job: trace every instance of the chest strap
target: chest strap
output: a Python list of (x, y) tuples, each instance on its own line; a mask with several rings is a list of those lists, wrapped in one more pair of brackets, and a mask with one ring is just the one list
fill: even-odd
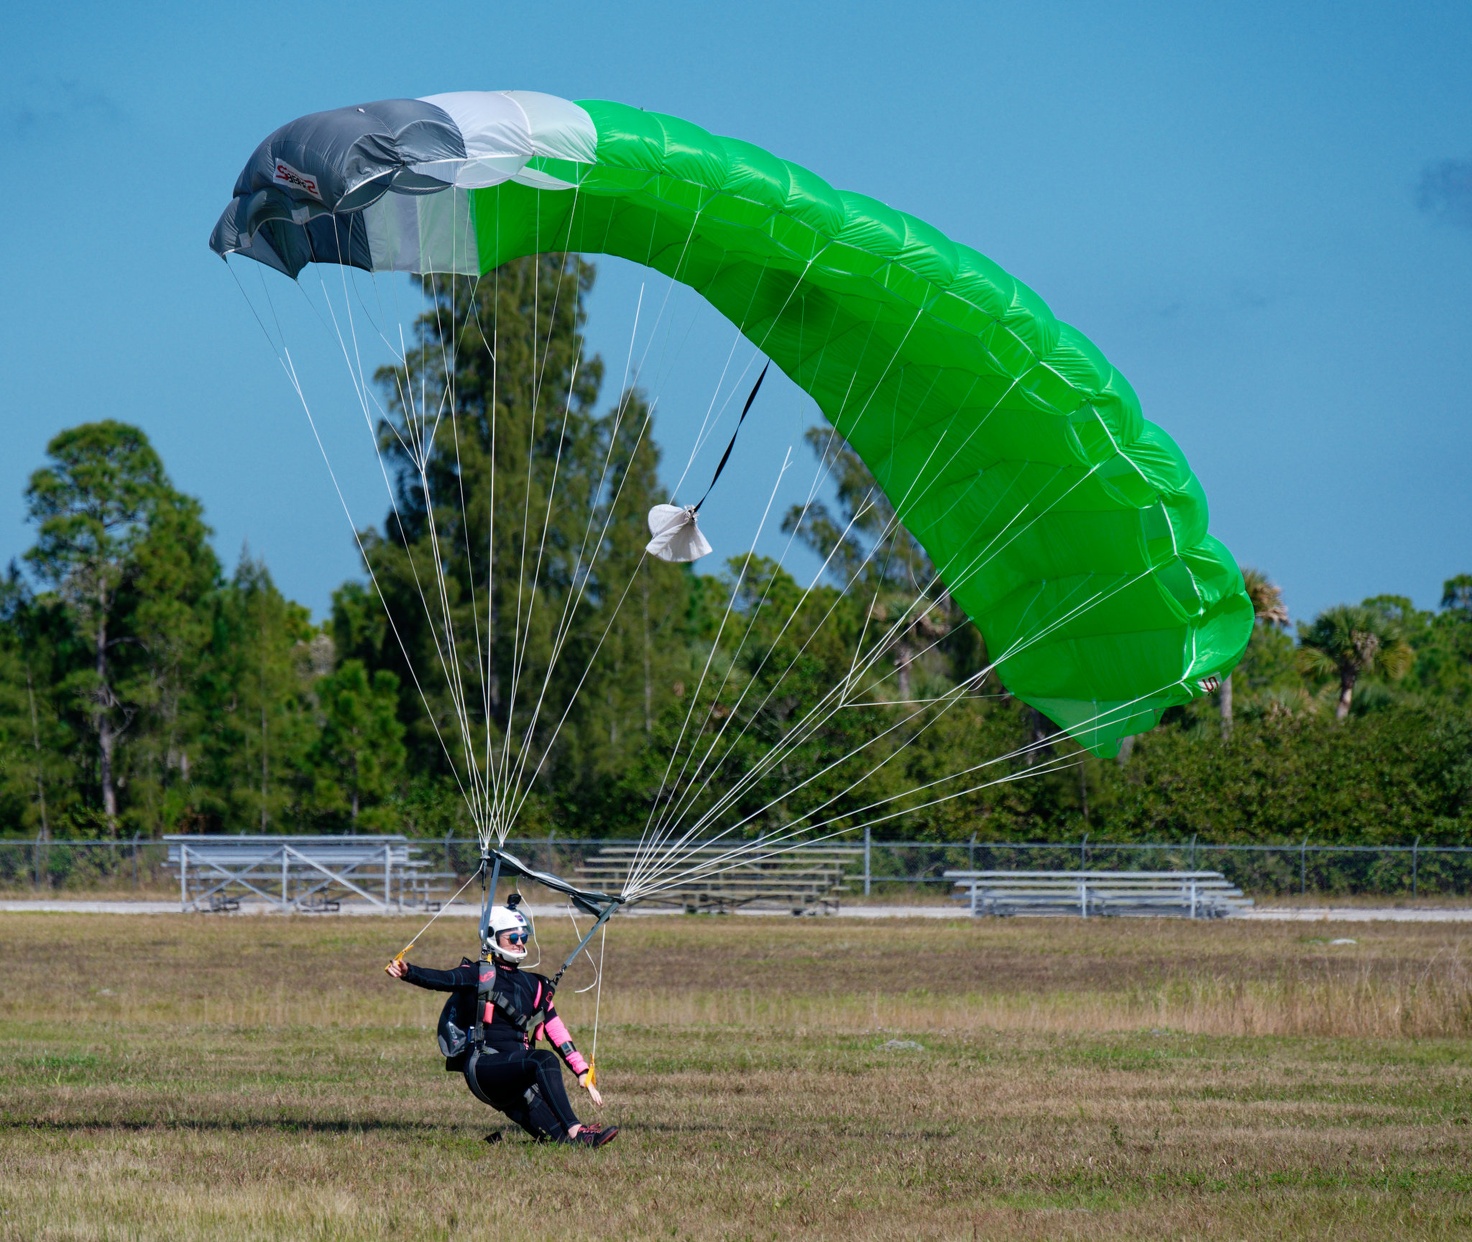
[[(528, 1044), (534, 1041), (536, 1031), (544, 1025), (546, 1018), (546, 1004), (530, 1015), (520, 1005), (515, 991), (498, 987), (497, 971), (494, 963), (482, 962), (477, 992), (475, 1042), (478, 1047), (484, 1044), (485, 1011), (488, 1004), (501, 1014), (508, 1024), (528, 1039)], [(539, 983), (538, 992), (543, 991)]]

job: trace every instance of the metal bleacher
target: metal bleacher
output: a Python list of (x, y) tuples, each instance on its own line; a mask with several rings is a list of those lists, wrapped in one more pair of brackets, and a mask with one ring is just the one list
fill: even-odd
[(181, 909), (214, 912), (239, 911), (242, 901), (262, 900), (285, 912), (312, 913), (337, 912), (344, 901), (366, 903), (369, 908), (387, 912), (408, 909), (438, 910), (457, 876), (438, 869), (402, 836), (248, 836), (167, 835), (169, 865), (179, 873)]
[[(795, 916), (837, 912), (845, 871), (862, 852), (851, 848), (808, 848), (788, 853), (732, 859), (714, 873), (699, 873), (730, 853), (731, 846), (713, 846), (680, 849), (680, 870), (695, 874), (641, 900), (653, 904), (677, 905), (689, 913), (727, 913), (747, 905), (787, 907)], [(606, 846), (576, 865), (578, 883), (611, 892), (621, 892), (640, 846), (632, 844)]]
[(966, 903), (972, 916), (1048, 915), (1099, 916), (1178, 916), (1196, 919), (1228, 917), (1251, 907), (1254, 903), (1217, 871), (1093, 871), (949, 870), (943, 874), (960, 890), (955, 898)]

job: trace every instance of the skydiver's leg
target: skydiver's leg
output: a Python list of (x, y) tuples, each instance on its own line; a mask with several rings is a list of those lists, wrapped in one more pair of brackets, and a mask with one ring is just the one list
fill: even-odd
[(564, 1130), (569, 1131), (581, 1124), (571, 1107), (565, 1088), (559, 1060), (555, 1053), (541, 1048), (529, 1054), (537, 1069), (537, 1081), (543, 1097), (556, 1114)]
[(567, 1139), (567, 1128), (559, 1110), (548, 1104), (542, 1088), (538, 1065), (527, 1052), (473, 1054), (466, 1066), (465, 1075), (472, 1092), (485, 1103), (506, 1115), (534, 1138), (561, 1142)]
[(539, 1087), (534, 1084), (526, 1089), (520, 1096), (507, 1099), (501, 1111), (536, 1141), (566, 1142), (569, 1137), (554, 1112), (544, 1100)]

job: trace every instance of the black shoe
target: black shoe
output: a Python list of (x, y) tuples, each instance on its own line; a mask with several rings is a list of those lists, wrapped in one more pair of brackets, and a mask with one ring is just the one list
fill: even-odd
[(576, 1135), (569, 1138), (568, 1143), (593, 1147), (599, 1147), (613, 1140), (619, 1132), (617, 1125), (605, 1128), (590, 1124), (584, 1124)]

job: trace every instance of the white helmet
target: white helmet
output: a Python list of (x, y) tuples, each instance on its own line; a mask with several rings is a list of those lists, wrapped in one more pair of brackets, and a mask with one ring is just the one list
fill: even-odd
[[(520, 910), (509, 906), (497, 905), (491, 908), (487, 939), (482, 946), (485, 954), (512, 965), (521, 963), (527, 955), (527, 941), (532, 933), (531, 921)], [(508, 948), (498, 943), (499, 937), (506, 932), (520, 933), (520, 947)]]

